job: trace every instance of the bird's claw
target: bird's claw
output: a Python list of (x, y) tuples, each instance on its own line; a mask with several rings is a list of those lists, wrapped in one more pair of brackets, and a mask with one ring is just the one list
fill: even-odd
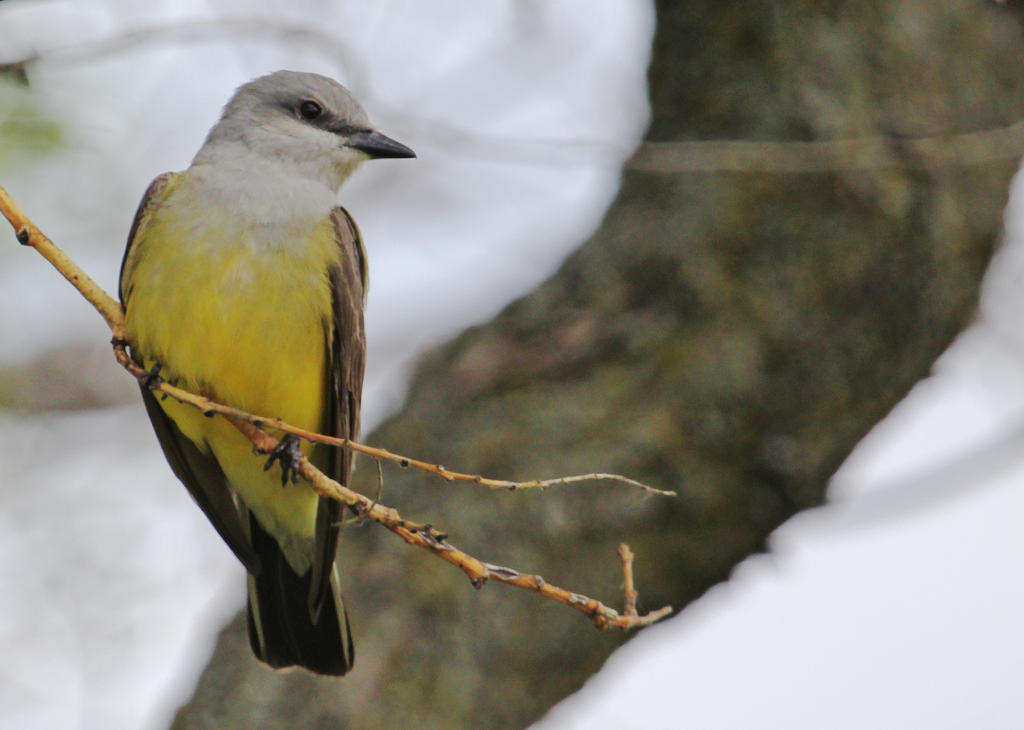
[(279, 461), (281, 466), (281, 481), (282, 487), (287, 485), (289, 478), (293, 484), (298, 484), (298, 473), (299, 465), (304, 456), (300, 447), (300, 439), (293, 434), (286, 434), (272, 451), (264, 466), (264, 471), (270, 470), (275, 461)]
[(157, 388), (164, 380), (159, 373), (161, 369), (161, 364), (156, 362), (147, 373), (143, 381), (143, 386), (149, 390)]

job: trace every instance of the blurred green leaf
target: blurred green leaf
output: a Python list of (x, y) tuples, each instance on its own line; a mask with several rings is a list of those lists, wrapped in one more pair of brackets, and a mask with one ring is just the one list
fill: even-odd
[(23, 158), (28, 158), (51, 154), (62, 146), (64, 139), (64, 130), (61, 123), (44, 110), (30, 88), (16, 76), (0, 72), (0, 164), (8, 164)]

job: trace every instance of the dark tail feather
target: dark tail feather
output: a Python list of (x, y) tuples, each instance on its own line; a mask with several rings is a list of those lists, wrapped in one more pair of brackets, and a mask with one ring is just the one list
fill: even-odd
[(341, 599), (336, 569), (331, 577), (331, 597), (324, 601), (316, 622), (312, 620), (309, 602), (311, 571), (301, 576), (297, 575), (287, 562), (276, 541), (250, 516), (251, 542), (261, 561), (262, 569), (258, 577), (249, 575), (248, 629), (252, 648), (257, 657), (272, 667), (283, 668), (297, 665), (322, 675), (343, 675), (352, 667), (354, 652), (346, 613)]

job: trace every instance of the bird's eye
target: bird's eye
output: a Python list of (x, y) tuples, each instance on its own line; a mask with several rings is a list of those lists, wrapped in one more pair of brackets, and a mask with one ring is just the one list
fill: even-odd
[(323, 109), (321, 105), (315, 101), (311, 100), (304, 100), (299, 106), (298, 110), (301, 117), (305, 120), (310, 121), (316, 119), (321, 116)]

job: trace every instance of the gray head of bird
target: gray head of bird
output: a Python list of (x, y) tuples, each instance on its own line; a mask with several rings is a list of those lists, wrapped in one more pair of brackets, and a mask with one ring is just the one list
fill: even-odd
[(305, 177), (317, 179), (336, 191), (361, 162), (375, 158), (403, 158), (416, 157), (411, 149), (375, 130), (370, 123), (366, 113), (350, 92), (333, 79), (314, 73), (279, 71), (256, 79), (239, 87), (225, 107), (219, 121), (214, 125), (193, 164), (240, 156), (256, 156), (292, 169)]

